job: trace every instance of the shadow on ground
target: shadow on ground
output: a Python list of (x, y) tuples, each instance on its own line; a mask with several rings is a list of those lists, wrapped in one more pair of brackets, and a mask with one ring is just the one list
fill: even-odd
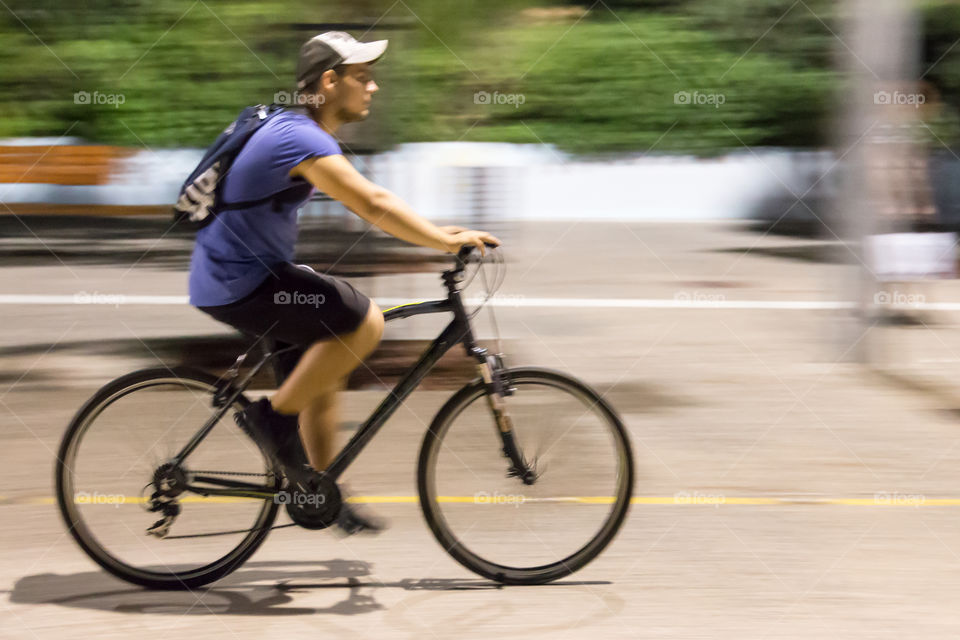
[[(350, 616), (385, 609), (372, 595), (379, 589), (399, 589), (407, 591), (478, 591), (504, 589), (502, 585), (483, 580), (443, 579), (406, 579), (394, 582), (380, 582), (371, 572), (371, 564), (362, 561), (330, 560), (287, 562), (249, 562), (244, 567), (210, 587), (189, 591), (151, 591), (127, 584), (101, 571), (92, 571), (69, 574), (41, 574), (20, 578), (10, 593), (10, 603), (38, 605), (43, 604), (122, 613), (193, 615), (286, 616), (325, 614)], [(296, 606), (296, 595), (319, 590), (344, 593), (345, 598), (325, 607)], [(548, 586), (576, 586), (609, 584), (605, 582), (561, 581)]]

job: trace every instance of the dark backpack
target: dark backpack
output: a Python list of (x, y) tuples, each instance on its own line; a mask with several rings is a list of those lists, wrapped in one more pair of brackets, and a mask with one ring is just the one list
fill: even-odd
[(252, 206), (281, 197), (282, 192), (258, 200), (246, 201), (224, 205), (221, 200), (221, 181), (229, 171), (235, 159), (251, 136), (272, 118), (284, 111), (280, 105), (256, 105), (244, 109), (235, 121), (222, 132), (208, 149), (199, 163), (181, 187), (178, 200), (174, 207), (174, 221), (198, 230), (210, 224), (218, 214), (225, 210)]

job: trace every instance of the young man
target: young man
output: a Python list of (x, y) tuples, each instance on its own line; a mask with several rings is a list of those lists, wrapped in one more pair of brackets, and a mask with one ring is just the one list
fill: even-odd
[[(343, 124), (366, 119), (376, 87), (370, 68), (383, 54), (388, 41), (361, 43), (344, 32), (329, 32), (314, 37), (302, 46), (297, 67), (298, 102), (306, 106), (306, 115), (288, 111), (273, 117), (250, 138), (225, 177), (221, 191), (224, 203), (258, 202), (246, 208), (227, 209), (199, 232), (192, 257), (189, 282), (190, 302), (212, 317), (244, 331), (301, 346), (304, 352), (272, 398), (262, 398), (236, 417), (239, 424), (269, 452), (294, 488), (306, 491), (333, 459), (339, 392), (347, 377), (380, 342), (384, 323), (380, 307), (348, 283), (292, 264), (297, 231), (297, 211), (316, 188), (338, 200), (360, 217), (388, 233), (409, 243), (453, 253), (465, 245), (474, 245), (484, 252), (484, 243), (499, 245), (499, 241), (488, 233), (452, 227), (438, 227), (418, 215), (396, 195), (368, 181), (344, 158), (334, 134)], [(378, 529), (378, 525), (345, 502), (339, 523), (347, 532)], [(311, 469), (297, 454), (298, 436), (308, 456)]]

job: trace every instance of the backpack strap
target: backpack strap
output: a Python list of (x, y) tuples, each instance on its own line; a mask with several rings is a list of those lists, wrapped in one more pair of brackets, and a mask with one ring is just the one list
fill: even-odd
[(243, 209), (258, 206), (265, 203), (274, 201), (274, 211), (279, 211), (281, 205), (289, 201), (295, 201), (300, 198), (303, 191), (309, 190), (313, 186), (308, 182), (305, 181), (301, 184), (295, 184), (262, 198), (248, 200), (227, 204), (222, 204), (217, 207), (217, 212), (220, 213), (231, 210)]
[(186, 221), (196, 230), (210, 223), (220, 211), (226, 208), (235, 208), (247, 206), (276, 198), (276, 193), (261, 200), (239, 203), (226, 207), (220, 203), (221, 180), (229, 171), (235, 159), (251, 136), (271, 118), (284, 110), (281, 105), (271, 104), (270, 106), (258, 105), (245, 108), (234, 122), (227, 127), (207, 150), (200, 162), (182, 186), (177, 202), (174, 206), (174, 220), (181, 222)]

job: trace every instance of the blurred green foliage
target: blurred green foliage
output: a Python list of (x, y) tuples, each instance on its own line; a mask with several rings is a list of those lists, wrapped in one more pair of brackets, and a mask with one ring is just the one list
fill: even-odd
[[(517, 24), (503, 28), (502, 37), (512, 48), (508, 56), (477, 58), (473, 71), (449, 65), (444, 77), (456, 74), (458, 81), (449, 85), (443, 95), (455, 105), (440, 122), (446, 126), (429, 127), (411, 122), (407, 126), (426, 139), (441, 139), (474, 124), (466, 139), (556, 143), (560, 148), (574, 152), (621, 151), (689, 151), (704, 153), (747, 145), (806, 145), (818, 143), (834, 77), (827, 69), (795, 68), (789, 61), (762, 54), (742, 57), (723, 48), (709, 32), (698, 28), (690, 18), (620, 10), (616, 15), (587, 15), (573, 29), (568, 21), (535, 25)], [(500, 104), (475, 104), (476, 91), (519, 96)]]
[[(8, 118), (0, 119), (0, 136), (24, 135), (77, 136), (93, 141), (138, 146), (203, 146), (211, 140), (245, 105), (271, 99), (274, 90), (287, 88), (297, 46), (287, 30), (270, 25), (298, 18), (297, 3), (272, 0), (240, 3), (211, 0), (118, 1), (92, 0), (79, 5), (46, 0), (9, 3), (12, 12), (1, 13), (0, 92)], [(123, 104), (76, 104), (75, 92), (123, 95)]]
[(923, 12), (923, 28), (925, 35), (923, 44), (921, 76), (935, 86), (945, 103), (955, 107), (960, 105), (960, 49), (957, 44), (960, 39), (960, 4), (939, 2), (927, 2)]
[[(525, 0), (409, 0), (403, 3), (373, 0), (330, 7), (292, 0), (88, 0), (79, 5), (55, 0), (6, 0), (10, 11), (0, 12), (0, 137), (71, 135), (97, 142), (148, 147), (206, 146), (244, 105), (271, 101), (276, 91), (291, 89), (296, 52), (309, 33), (293, 25), (328, 21), (377, 25), (366, 37), (390, 37), (394, 43), (376, 73), (384, 90), (374, 105), (382, 147), (408, 141), (469, 140), (552, 143), (569, 152), (586, 153), (665, 151), (712, 154), (748, 146), (820, 147), (828, 143), (832, 106), (843, 81), (832, 65), (841, 29), (836, 0), (640, 0), (538, 4)], [(925, 78), (938, 89), (951, 115), (960, 103), (960, 5), (929, 1), (923, 3)], [(123, 95), (123, 104), (76, 104), (74, 94), (80, 91)]]

